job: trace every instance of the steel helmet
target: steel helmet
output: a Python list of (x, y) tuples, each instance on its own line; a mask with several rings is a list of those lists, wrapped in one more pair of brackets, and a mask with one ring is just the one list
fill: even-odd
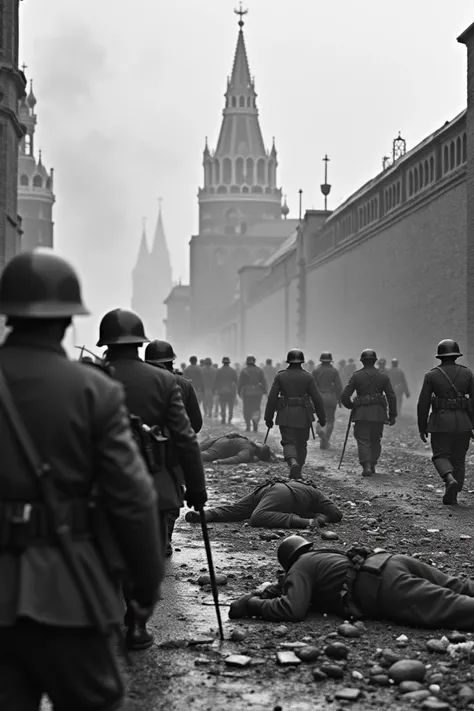
[(197, 357), (195, 356), (191, 356), (189, 359), (190, 364), (195, 365), (197, 364)]
[(378, 358), (378, 363), (381, 364), (386, 365), (387, 362), (385, 358), (383, 357), (379, 359)]
[(268, 359), (270, 358), (266, 359), (266, 365), (270, 365), (268, 366), (272, 365), (272, 359)]
[(361, 362), (364, 362), (370, 360), (377, 361), (377, 357), (376, 352), (372, 349), (365, 349), (362, 353), (360, 357)]
[(398, 359), (394, 358), (391, 360), (391, 364), (396, 367), (399, 363)]
[(157, 363), (165, 363), (174, 361), (177, 357), (170, 343), (166, 341), (158, 340), (154, 340), (147, 345), (145, 352), (145, 360)]
[(34, 251), (14, 256), (6, 265), (0, 278), (0, 313), (9, 317), (33, 319), (53, 319), (66, 318), (76, 315), (85, 315), (89, 313), (82, 301), (80, 282), (77, 273), (69, 263), (51, 251)]
[(260, 460), (266, 462), (270, 462), (272, 458), (272, 452), (269, 446), (265, 444), (261, 444), (256, 442), (257, 443), (255, 443), (258, 449), (258, 456)]
[(451, 357), (458, 357), (462, 356), (457, 342), (451, 339), (443, 339), (437, 346), (436, 358)]
[(212, 366), (212, 359), (210, 357), (206, 357), (204, 361), (204, 365), (208, 366)]
[(222, 359), (222, 363), (225, 364), (230, 364), (231, 361), (229, 357), (223, 357)]
[(331, 362), (333, 361), (332, 354), (329, 352), (322, 352), (320, 356), (320, 362)]
[(301, 350), (297, 349), (292, 349), (288, 352), (286, 361), (288, 364), (292, 364), (297, 363), (302, 364), (305, 362), (305, 358), (303, 353)]
[(144, 325), (138, 315), (131, 311), (118, 308), (105, 314), (101, 321), (99, 331), (99, 340), (96, 346), (107, 346), (131, 344), (140, 345), (149, 341), (144, 332)]
[(301, 536), (297, 535), (291, 535), (283, 540), (279, 546), (277, 553), (278, 561), (285, 571), (288, 571), (296, 560), (298, 552), (300, 554), (307, 552), (313, 548), (313, 543)]
[(256, 363), (256, 359), (255, 356), (251, 355), (248, 355), (246, 359), (246, 363), (247, 365), (251, 364), (255, 364)]

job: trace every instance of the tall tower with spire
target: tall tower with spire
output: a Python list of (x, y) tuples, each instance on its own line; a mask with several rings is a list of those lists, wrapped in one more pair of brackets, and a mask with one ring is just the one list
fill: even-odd
[[(250, 71), (244, 36), (244, 17), (248, 11), (241, 7), (236, 12), (239, 17), (237, 42), (231, 74), (227, 81), (222, 123), (215, 151), (211, 150), (206, 139), (203, 157), (204, 181), (198, 193), (199, 215), (199, 234), (192, 237), (190, 244), (190, 305), (194, 336), (203, 336), (218, 314), (233, 302), (238, 288), (238, 272), (241, 267), (265, 261), (291, 232), (293, 220), (282, 220), (282, 192), (277, 183), (277, 152), (274, 140), (270, 149), (266, 149), (259, 123), (255, 83)], [(204, 337), (201, 343), (208, 343)]]
[(53, 247), (53, 224), (52, 212), (55, 199), (53, 191), (53, 168), (49, 173), (43, 163), (41, 149), (37, 160), (35, 156), (35, 132), (37, 121), (35, 109), (37, 101), (33, 91), (33, 83), (30, 79), (30, 90), (27, 96), (23, 97), (20, 102), (19, 109), (20, 120), (26, 129), (25, 134), (21, 140), (18, 161), (18, 209), (22, 219), (22, 227), (23, 233), (21, 241), (21, 251), (28, 251), (40, 246)]
[(132, 274), (133, 289), (132, 296), (132, 309), (140, 315), (145, 324), (150, 339), (164, 338), (166, 309), (164, 302), (172, 287), (172, 274), (169, 253), (164, 228), (160, 197), (159, 202), (159, 210), (152, 247), (149, 249), (146, 232), (146, 220), (144, 219), (141, 239), (137, 261)]

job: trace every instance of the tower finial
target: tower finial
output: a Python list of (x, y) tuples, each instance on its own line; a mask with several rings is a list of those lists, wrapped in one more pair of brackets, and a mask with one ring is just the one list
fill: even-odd
[(238, 15), (239, 15), (240, 19), (238, 23), (238, 24), (242, 31), (242, 29), (244, 25), (243, 19), (242, 18), (248, 13), (248, 9), (243, 10), (243, 6), (242, 1), (240, 1), (239, 8), (234, 9), (234, 13)]
[(147, 222), (147, 217), (142, 217), (142, 226), (144, 232), (146, 230)]
[(160, 195), (158, 198), (159, 209), (161, 213), (161, 211), (163, 201), (163, 199)]

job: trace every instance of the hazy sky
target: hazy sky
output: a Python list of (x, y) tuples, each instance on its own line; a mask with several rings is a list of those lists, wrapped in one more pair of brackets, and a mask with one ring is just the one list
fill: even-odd
[[(82, 274), (86, 299), (94, 317), (79, 327), (81, 336), (91, 343), (92, 333), (105, 309), (130, 304), (131, 272), (138, 251), (142, 216), (148, 216), (148, 234), (151, 239), (158, 210), (157, 196), (164, 197), (163, 208), (174, 278), (188, 279), (188, 241), (197, 228), (197, 190), (202, 181), (202, 151), (206, 134), (212, 149), (216, 144), (223, 106), (226, 78), (230, 72), (238, 31), (234, 0), (29, 0), (21, 4), (20, 58), (28, 65), (27, 75), (34, 78), (38, 118), (36, 148), (42, 148), (45, 165), (55, 167), (55, 242), (59, 252), (72, 259)], [(267, 147), (275, 135), (279, 158), (279, 181), (287, 195), (292, 217), (297, 216), (298, 188), (304, 189), (304, 208), (321, 208), (322, 156), (329, 154), (329, 181), (333, 186), (328, 207), (333, 208), (381, 169), (382, 156), (391, 151), (392, 140), (401, 130), (409, 149), (466, 106), (466, 50), (455, 39), (474, 19), (472, 0), (451, 0), (448, 13), (446, 0), (329, 0), (248, 0), (245, 33), (251, 70), (255, 77), (262, 129)]]

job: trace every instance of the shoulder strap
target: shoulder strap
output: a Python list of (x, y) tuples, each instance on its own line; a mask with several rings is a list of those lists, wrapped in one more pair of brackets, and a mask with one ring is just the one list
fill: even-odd
[(30, 468), (35, 477), (39, 479), (50, 469), (49, 465), (43, 461), (38, 452), (34, 443), (23, 422), (17, 409), (1, 369), (0, 370), (0, 403), (3, 407), (4, 411), (14, 433)]
[[(448, 382), (458, 397), (464, 397), (462, 394), (455, 385), (454, 383), (449, 376), (440, 366), (436, 366), (436, 368), (435, 369), (442, 373), (445, 378)], [(460, 370), (460, 365), (458, 368), (458, 373), (457, 371), (456, 378)]]

